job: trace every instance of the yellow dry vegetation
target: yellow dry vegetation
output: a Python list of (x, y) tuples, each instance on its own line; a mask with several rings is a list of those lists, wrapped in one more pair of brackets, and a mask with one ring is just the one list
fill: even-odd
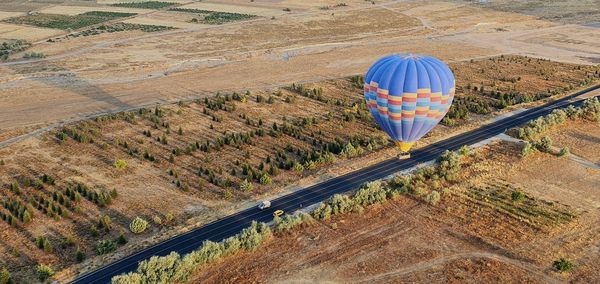
[(0, 40), (9, 40), (20, 39), (32, 42), (40, 40), (60, 34), (65, 32), (64, 31), (53, 29), (24, 26), (4, 23), (0, 23)]

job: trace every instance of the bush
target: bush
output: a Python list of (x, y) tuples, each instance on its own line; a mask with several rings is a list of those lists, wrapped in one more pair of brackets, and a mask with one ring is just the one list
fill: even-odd
[(101, 217), (100, 217), (98, 222), (98, 226), (101, 230), (102, 228), (105, 229), (108, 233), (112, 227), (112, 220), (109, 215), (105, 215)]
[(387, 196), (386, 192), (383, 188), (380, 181), (375, 181), (368, 183), (357, 191), (354, 195), (352, 199), (355, 204), (364, 206), (382, 202), (386, 200), (386, 196)]
[(569, 260), (562, 258), (560, 258), (560, 259), (553, 262), (553, 268), (560, 272), (568, 272), (572, 270), (573, 266), (572, 262), (569, 261)]
[(439, 202), (441, 198), (440, 193), (437, 191), (431, 191), (426, 197), (426, 201), (431, 204), (433, 205), (437, 205)]
[(293, 167), (294, 171), (299, 172), (297, 173), (302, 173), (304, 170), (304, 166), (302, 164), (298, 163), (294, 163)]
[(315, 219), (322, 220), (326, 220), (330, 218), (332, 212), (332, 208), (329, 204), (322, 202), (312, 211), (312, 215)]
[(127, 165), (126, 161), (121, 159), (117, 159), (114, 164), (115, 168), (121, 170), (121, 169), (125, 169), (127, 166)]
[(350, 212), (354, 207), (354, 203), (351, 198), (346, 195), (337, 194), (332, 197), (330, 201), (330, 205), (332, 209), (332, 213), (335, 214), (342, 214)]
[(46, 265), (41, 264), (37, 266), (37, 274), (38, 278), (41, 282), (45, 282), (48, 278), (52, 277), (55, 273), (51, 267)]
[(8, 284), (12, 283), (11, 276), (10, 272), (6, 269), (8, 268), (3, 267), (1, 271), (0, 269), (0, 284)]
[(267, 185), (272, 183), (272, 180), (270, 176), (266, 173), (265, 173), (261, 176), (260, 181), (260, 183), (264, 185)]
[(117, 244), (122, 245), (126, 244), (128, 242), (126, 238), (122, 233), (117, 239)]
[(470, 151), (470, 150), (467, 145), (463, 145), (459, 150), (460, 155), (463, 156), (468, 156)]
[(523, 192), (519, 191), (513, 191), (511, 195), (511, 199), (515, 202), (519, 202), (525, 199), (525, 194)]
[(147, 221), (139, 217), (135, 217), (130, 224), (130, 229), (133, 233), (138, 234), (142, 233), (147, 229), (148, 223)]
[(570, 151), (568, 147), (565, 147), (561, 149), (559, 153), (559, 156), (562, 157), (570, 155)]
[(438, 158), (438, 168), (437, 166), (439, 176), (444, 178), (450, 181), (455, 180), (459, 170), (460, 170), (461, 166), (460, 160), (458, 154), (447, 150)]
[(308, 214), (301, 211), (298, 215), (285, 215), (283, 218), (277, 217), (274, 218), (274, 227), (276, 231), (281, 232), (288, 231), (303, 224), (307, 224), (313, 221), (313, 217)]
[(77, 262), (82, 262), (85, 258), (86, 257), (84, 252), (78, 248), (76, 252), (76, 258)]
[(535, 149), (530, 142), (526, 141), (521, 151), (521, 156), (524, 157), (525, 157), (530, 154), (534, 152), (535, 150)]
[(252, 182), (249, 181), (245, 179), (240, 184), (240, 190), (241, 190), (245, 192), (251, 192), (253, 190), (253, 186)]
[(548, 136), (544, 136), (536, 145), (539, 150), (543, 152), (549, 152), (551, 149), (552, 145), (552, 141)]
[(116, 250), (116, 244), (111, 240), (102, 240), (98, 242), (96, 246), (96, 250), (97, 254), (101, 255), (106, 254), (112, 252)]

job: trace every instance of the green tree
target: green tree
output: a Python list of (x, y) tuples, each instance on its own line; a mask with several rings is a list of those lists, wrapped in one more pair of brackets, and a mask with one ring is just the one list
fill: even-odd
[(526, 141), (521, 151), (521, 156), (524, 157), (525, 157), (530, 154), (534, 151), (535, 151), (535, 149), (530, 142)]
[(11, 276), (11, 275), (7, 268), (5, 267), (3, 267), (1, 271), (0, 269), (0, 284), (8, 284), (12, 283)]
[(245, 192), (250, 192), (254, 189), (253, 188), (252, 182), (249, 181), (245, 179), (240, 184), (240, 189)]
[(132, 233), (138, 234), (142, 233), (147, 229), (148, 223), (148, 222), (140, 217), (135, 217), (130, 224), (130, 229)]
[(441, 198), (440, 193), (437, 191), (431, 191), (426, 197), (426, 201), (431, 204), (433, 205), (437, 205), (439, 202)]
[(552, 146), (552, 141), (548, 136), (544, 136), (537, 144), (537, 147), (540, 151), (545, 152), (549, 152)]
[(525, 195), (523, 192), (516, 190), (514, 191), (513, 191), (511, 195), (511, 199), (516, 202), (519, 202), (525, 199), (526, 196)]
[(82, 262), (85, 258), (86, 257), (84, 252), (82, 250), (78, 248), (76, 252), (76, 258), (77, 262)]
[(561, 149), (559, 153), (559, 156), (562, 157), (570, 155), (570, 151), (568, 147), (565, 147)]
[(560, 259), (553, 262), (553, 267), (558, 271), (562, 273), (563, 272), (567, 272), (571, 271), (573, 267), (573, 263), (570, 261), (564, 258), (560, 258)]
[(49, 240), (46, 238), (44, 238), (43, 241), (43, 248), (44, 252), (48, 253), (52, 253), (53, 251), (53, 247)]
[(116, 244), (111, 240), (102, 240), (98, 242), (96, 246), (96, 250), (97, 254), (101, 255), (109, 253), (115, 250), (116, 250)]
[(265, 173), (261, 176), (260, 181), (260, 183), (264, 185), (267, 185), (272, 183), (272, 180), (270, 176), (266, 173)]
[(31, 215), (28, 210), (25, 210), (23, 213), (22, 219), (24, 223), (30, 223), (32, 218), (31, 219)]
[(53, 269), (49, 266), (42, 264), (41, 264), (37, 266), (37, 274), (38, 278), (41, 282), (45, 282), (48, 278), (52, 277), (55, 273)]

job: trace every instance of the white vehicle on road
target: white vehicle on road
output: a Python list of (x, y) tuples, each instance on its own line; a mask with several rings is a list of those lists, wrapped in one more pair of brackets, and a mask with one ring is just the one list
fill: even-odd
[(258, 209), (263, 210), (267, 208), (271, 207), (271, 202), (269, 201), (263, 201), (258, 205)]

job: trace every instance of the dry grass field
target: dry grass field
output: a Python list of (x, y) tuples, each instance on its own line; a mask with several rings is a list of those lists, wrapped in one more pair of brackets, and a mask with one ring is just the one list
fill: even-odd
[[(21, 212), (6, 206), (0, 211), (14, 216), (16, 221), (12, 228), (5, 222), (6, 245), (2, 254), (11, 260), (6, 263), (14, 274), (28, 279), (32, 274), (27, 265), (39, 262), (49, 263), (62, 270), (61, 277), (68, 277), (174, 234), (254, 204), (258, 200), (283, 193), (330, 176), (338, 175), (394, 155), (384, 134), (377, 130), (364, 105), (360, 76), (289, 86), (267, 90), (236, 93), (224, 92), (215, 97), (141, 109), (69, 124), (35, 138), (31, 138), (0, 150), (0, 158), (3, 162), (0, 181), (4, 185), (3, 202), (22, 204), (32, 217), (30, 222), (25, 222)], [(457, 77), (459, 94), (452, 112), (461, 116), (446, 126), (441, 125), (419, 143), (417, 147), (474, 127), (497, 112), (523, 107), (525, 103), (538, 102), (552, 94), (549, 89), (561, 94), (573, 88), (597, 80), (596, 67), (567, 64), (516, 56), (502, 56), (451, 65)], [(128, 225), (138, 215), (148, 220), (174, 218), (169, 223), (152, 223), (148, 232), (137, 236), (129, 232)], [(121, 235), (131, 241), (112, 254), (98, 255), (95, 250), (99, 240), (116, 240)], [(34, 240), (43, 235), (53, 247), (52, 253), (36, 248)], [(517, 98), (529, 98), (500, 105), (502, 93), (510, 91)], [(109, 216), (112, 224), (108, 232), (97, 224), (103, 216)], [(499, 72), (480, 72), (491, 68), (493, 63), (503, 66)], [(85, 261), (78, 265), (77, 251), (85, 255)], [(120, 170), (115, 164), (121, 160), (127, 165)], [(112, 194), (109, 202), (97, 196)], [(49, 204), (37, 205), (45, 199)]]
[[(126, 1), (108, 0), (0, 0), (0, 43), (26, 39), (32, 45), (0, 62), (0, 214), (0, 269), (6, 266), (20, 282), (35, 282), (35, 263), (46, 263), (59, 270), (58, 278), (63, 280), (156, 242), (268, 198), (396, 155), (364, 109), (360, 77), (374, 60), (386, 54), (404, 52), (426, 53), (448, 62), (457, 79), (457, 99), (447, 119), (415, 147), (477, 127), (492, 117), (535, 104), (599, 82), (600, 29), (593, 26), (595, 4), (553, 4), (546, 10), (536, 1), (503, 1), (487, 5), (466, 1), (343, 1), (254, 0), (166, 1), (177, 5), (146, 9), (112, 6)], [(440, 207), (430, 207), (408, 197), (371, 210), (364, 215), (318, 225), (269, 246), (267, 252), (286, 246), (305, 251), (291, 262), (276, 263), (269, 274), (248, 262), (273, 263), (271, 257), (292, 258), (290, 250), (259, 256), (249, 253), (216, 265), (197, 276), (203, 281), (348, 281), (355, 279), (365, 282), (462, 280), (476, 278), (493, 281), (508, 281), (515, 275), (532, 282), (555, 279), (592, 280), (594, 256), (574, 245), (561, 250), (542, 251), (562, 238), (586, 248), (595, 241), (593, 208), (597, 208), (597, 197), (584, 195), (598, 183), (597, 172), (573, 161), (537, 154), (522, 160), (516, 158), (514, 146), (503, 144), (489, 147), (468, 169), (476, 184), (460, 184)], [(549, 223), (536, 219), (518, 218), (498, 209), (513, 205), (473, 199), (492, 191), (501, 199), (517, 187), (534, 197), (534, 206), (551, 213), (572, 212), (586, 217), (567, 222)], [(598, 132), (585, 123), (574, 123), (549, 134), (557, 145), (571, 147), (572, 153), (598, 164)], [(578, 269), (566, 277), (549, 272), (549, 263), (562, 254), (575, 258)], [(121, 235), (129, 241), (108, 254), (96, 251), (101, 240), (117, 240)], [(143, 234), (130, 233), (129, 223), (138, 215), (151, 222)], [(569, 179), (558, 179), (563, 161), (569, 162)], [(426, 247), (420, 235), (432, 234), (440, 240)], [(389, 261), (377, 269), (376, 254)], [(44, 54), (43, 58), (23, 58), (29, 52)], [(241, 272), (249, 274), (249, 279), (232, 278)], [(372, 256), (364, 247), (379, 246)], [(360, 256), (343, 264), (351, 253)], [(565, 204), (548, 206), (543, 200)], [(339, 248), (348, 249), (348, 255), (338, 253)], [(392, 262), (407, 253), (402, 263)], [(356, 248), (344, 247), (345, 243), (356, 243)], [(229, 266), (221, 276), (214, 272)], [(303, 266), (300, 274), (292, 265)], [(545, 164), (550, 168), (539, 177)], [(553, 182), (547, 191), (546, 180)]]
[[(466, 61), (470, 59), (505, 53), (519, 54), (576, 63), (597, 64), (598, 30), (591, 27), (561, 24), (513, 11), (500, 11), (486, 6), (460, 2), (408, 2), (382, 1), (375, 4), (359, 0), (346, 2), (347, 6), (336, 6), (336, 1), (215, 1), (189, 3), (217, 11), (240, 12), (255, 11), (258, 19), (215, 25), (194, 24), (185, 13), (148, 9), (128, 21), (172, 26), (180, 29), (153, 33), (126, 31), (82, 37), (74, 37), (36, 44), (25, 52), (35, 51), (48, 55), (44, 60), (20, 61), (23, 53), (14, 55), (11, 62), (0, 63), (1, 100), (0, 109), (0, 130), (18, 132), (15, 128), (40, 128), (51, 124), (80, 119), (102, 112), (119, 111), (160, 102), (174, 102), (181, 99), (206, 96), (215, 92), (275, 87), (299, 81), (313, 81), (363, 73), (376, 58), (393, 52), (419, 52), (433, 55), (448, 61)], [(91, 3), (83, 1), (70, 1), (57, 6), (40, 1), (11, 1), (0, 3), (0, 11), (53, 11), (66, 13), (74, 9), (112, 10), (125, 8), (110, 6), (115, 1)], [(20, 38), (12, 32), (3, 38)], [(281, 13), (273, 19), (266, 14)], [(48, 33), (45, 37), (58, 38)], [(186, 1), (177, 1), (185, 6)], [(288, 6), (291, 12), (283, 11)], [(36, 33), (21, 33), (28, 36)]]
[[(447, 189), (440, 204), (432, 206), (408, 196), (366, 209), (364, 214), (352, 213), (343, 215), (288, 233), (280, 233), (273, 241), (253, 252), (246, 252), (206, 267), (199, 272), (193, 282), (246, 283), (333, 282), (377, 283), (404, 282), (505, 282), (548, 283), (568, 281), (590, 283), (599, 281), (597, 272), (599, 261), (597, 251), (600, 241), (598, 236), (600, 196), (595, 189), (600, 182), (600, 172), (591, 172), (577, 162), (543, 153), (520, 159), (520, 146), (506, 141), (484, 147), (461, 173), (460, 182)], [(569, 137), (575, 141), (580, 133), (588, 133), (597, 139), (596, 124), (589, 122), (570, 122), (559, 129), (553, 130), (551, 135)], [(558, 273), (552, 267), (552, 262), (562, 257), (575, 263), (571, 273)], [(510, 194), (518, 190), (525, 194), (524, 201), (514, 201)], [(592, 143), (590, 151), (600, 150), (598, 143)], [(561, 146), (575, 146), (567, 143)], [(577, 131), (569, 130), (575, 126)]]

